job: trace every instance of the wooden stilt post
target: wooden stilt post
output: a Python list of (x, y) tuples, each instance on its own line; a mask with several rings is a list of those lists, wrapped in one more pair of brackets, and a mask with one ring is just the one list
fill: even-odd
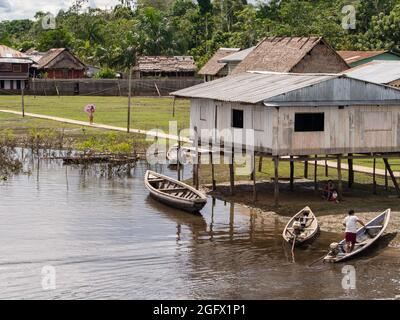
[(382, 159), (384, 160), (385, 165), (388, 172), (391, 177), (393, 183), (395, 187), (396, 191), (400, 198), (400, 188), (395, 176), (392, 170), (387, 158)]
[(308, 161), (305, 161), (304, 164), (304, 178), (307, 179), (308, 179)]
[(24, 92), (24, 88), (22, 84), (21, 87), (21, 95), (22, 103), (21, 101), (22, 113), (22, 117), (25, 117), (25, 103)]
[(318, 156), (316, 155), (315, 154), (316, 161), (315, 159), (314, 168), (314, 189), (316, 193), (318, 190), (318, 181), (317, 177), (318, 173), (318, 159), (317, 161)]
[(232, 146), (232, 153), (230, 159), (229, 167), (230, 177), (230, 191), (231, 195), (234, 195), (234, 146)]
[[(354, 172), (353, 163), (353, 159), (348, 159), (348, 187), (351, 189), (354, 183)], [(353, 154), (349, 154), (350, 157), (354, 155)]]
[(257, 184), (256, 177), (256, 157), (254, 152), (252, 159), (253, 183), (253, 198), (254, 204), (257, 200), (257, 193), (256, 182)]
[(212, 142), (211, 141), (209, 145), (210, 151), (210, 162), (211, 166), (212, 184), (212, 191), (215, 191), (216, 189), (215, 171), (214, 163), (213, 152), (212, 146)]
[[(292, 161), (290, 161), (290, 191), (293, 192), (294, 190), (294, 162)], [(291, 156), (290, 159), (293, 160), (293, 156)]]
[(386, 167), (385, 168), (385, 190), (388, 191), (389, 189), (388, 175), (388, 171)]
[(277, 156), (275, 157), (274, 158), (274, 176), (275, 174), (274, 183), (274, 198), (275, 206), (279, 206), (279, 157)]
[(199, 190), (200, 182), (199, 174), (201, 162), (201, 157), (198, 151), (197, 152), (197, 157), (196, 174), (196, 190)]
[(338, 180), (338, 197), (339, 201), (342, 201), (343, 199), (343, 191), (342, 176), (341, 159), (341, 155), (338, 155), (337, 162)]
[(180, 136), (180, 132), (178, 129), (178, 141), (177, 158), (177, 167), (178, 181), (181, 181), (180, 158), (181, 158), (180, 154), (181, 156), (181, 145)]
[(325, 160), (325, 176), (328, 177), (329, 177), (329, 169), (328, 162), (329, 161)]
[(376, 195), (377, 193), (377, 189), (376, 172), (376, 158), (374, 158), (373, 163), (373, 194)]
[(198, 158), (199, 160), (198, 153), (198, 131), (197, 127), (194, 127), (195, 137), (194, 141), (195, 145), (195, 160), (193, 164), (193, 185), (196, 187), (198, 184), (197, 179), (198, 181), (198, 175), (197, 177), (198, 172), (198, 168), (197, 170), (198, 164)]
[(259, 164), (258, 171), (261, 172), (262, 172), (263, 166), (263, 158), (261, 155), (259, 159)]

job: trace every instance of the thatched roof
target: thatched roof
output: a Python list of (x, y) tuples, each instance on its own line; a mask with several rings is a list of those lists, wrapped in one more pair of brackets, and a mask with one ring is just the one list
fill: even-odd
[(140, 56), (135, 67), (135, 71), (157, 73), (164, 72), (168, 73), (173, 72), (195, 72), (197, 69), (195, 62), (192, 56)]
[(240, 49), (234, 48), (220, 48), (208, 62), (201, 69), (198, 73), (200, 75), (209, 75), (214, 76), (218, 74), (226, 65), (226, 63), (218, 62), (222, 59), (236, 52), (240, 51)]
[(321, 42), (330, 47), (322, 38), (318, 37), (269, 37), (261, 41), (253, 51), (234, 69), (233, 74), (236, 74), (248, 71), (256, 71), (289, 72), (312, 50)]

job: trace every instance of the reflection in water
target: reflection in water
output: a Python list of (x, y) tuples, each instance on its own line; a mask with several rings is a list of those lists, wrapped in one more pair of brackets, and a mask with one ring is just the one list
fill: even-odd
[[(64, 167), (58, 162), (40, 162), (25, 150), (26, 171), (34, 174), (15, 176), (0, 186), (0, 298), (91, 299), (180, 299), (185, 298), (222, 299), (282, 299), (381, 298), (394, 297), (400, 291), (400, 277), (398, 273), (399, 254), (396, 248), (380, 248), (369, 255), (350, 263), (357, 268), (357, 290), (349, 292), (342, 290), (342, 266), (318, 264), (311, 268), (307, 266), (323, 254), (330, 243), (338, 238), (337, 234), (322, 233), (319, 239), (305, 248), (296, 249), (296, 264), (292, 260), (289, 247), (283, 243), (281, 234), (286, 222), (274, 215), (261, 214), (245, 207), (211, 199), (200, 215), (191, 215), (165, 206), (151, 199), (143, 184), (143, 176), (148, 167), (144, 164), (132, 169), (131, 177), (116, 177), (112, 179), (99, 176), (99, 167)], [(57, 273), (57, 290), (44, 292), (41, 287), (41, 268), (47, 265), (55, 266)], [(161, 173), (176, 177), (176, 173), (162, 166), (155, 168)], [(190, 178), (190, 170), (186, 167), (184, 179)]]

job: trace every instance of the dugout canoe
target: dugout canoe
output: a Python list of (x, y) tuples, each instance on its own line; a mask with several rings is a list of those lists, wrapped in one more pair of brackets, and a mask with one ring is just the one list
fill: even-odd
[[(318, 221), (314, 213), (309, 207), (305, 207), (305, 208), (296, 214), (289, 222), (286, 226), (283, 232), (283, 237), (285, 241), (291, 244), (295, 241), (295, 246), (299, 246), (303, 244), (308, 243), (315, 239), (318, 234), (320, 229)], [(295, 223), (299, 221), (299, 220), (303, 215), (305, 211), (309, 211), (309, 216), (308, 221), (306, 226), (299, 235), (296, 235), (295, 228), (293, 227)]]
[(192, 213), (198, 213), (207, 204), (207, 199), (206, 195), (192, 187), (184, 183), (161, 174), (151, 171), (147, 171), (145, 175), (144, 182), (152, 197), (162, 203), (172, 207)]
[(357, 232), (357, 243), (353, 252), (349, 253), (350, 254), (346, 253), (346, 243), (345, 239), (340, 242), (338, 248), (339, 252), (335, 253), (331, 252), (324, 258), (324, 262), (339, 263), (351, 259), (365, 251), (381, 238), (387, 228), (390, 221), (391, 215), (391, 209), (387, 209), (386, 211), (382, 213), (372, 220), (364, 227), (360, 228)]

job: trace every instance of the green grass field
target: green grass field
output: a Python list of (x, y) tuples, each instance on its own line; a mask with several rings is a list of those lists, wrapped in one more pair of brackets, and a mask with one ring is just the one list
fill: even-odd
[[(127, 97), (94, 97), (76, 96), (46, 97), (40, 96), (36, 97), (28, 96), (25, 99), (25, 111), (40, 114), (60, 117), (84, 121), (88, 120), (87, 114), (84, 111), (84, 107), (88, 104), (95, 104), (97, 108), (95, 115), (95, 122), (98, 123), (122, 127), (127, 127), (127, 106), (128, 102)], [(166, 97), (159, 98), (141, 97), (132, 97), (131, 127), (145, 130), (156, 129), (156, 128), (168, 131), (169, 125), (169, 121), (177, 121), (179, 129), (189, 128), (189, 102), (186, 100), (175, 100), (175, 117), (173, 117), (173, 99)], [(21, 110), (21, 96), (0, 96), (0, 109)]]

